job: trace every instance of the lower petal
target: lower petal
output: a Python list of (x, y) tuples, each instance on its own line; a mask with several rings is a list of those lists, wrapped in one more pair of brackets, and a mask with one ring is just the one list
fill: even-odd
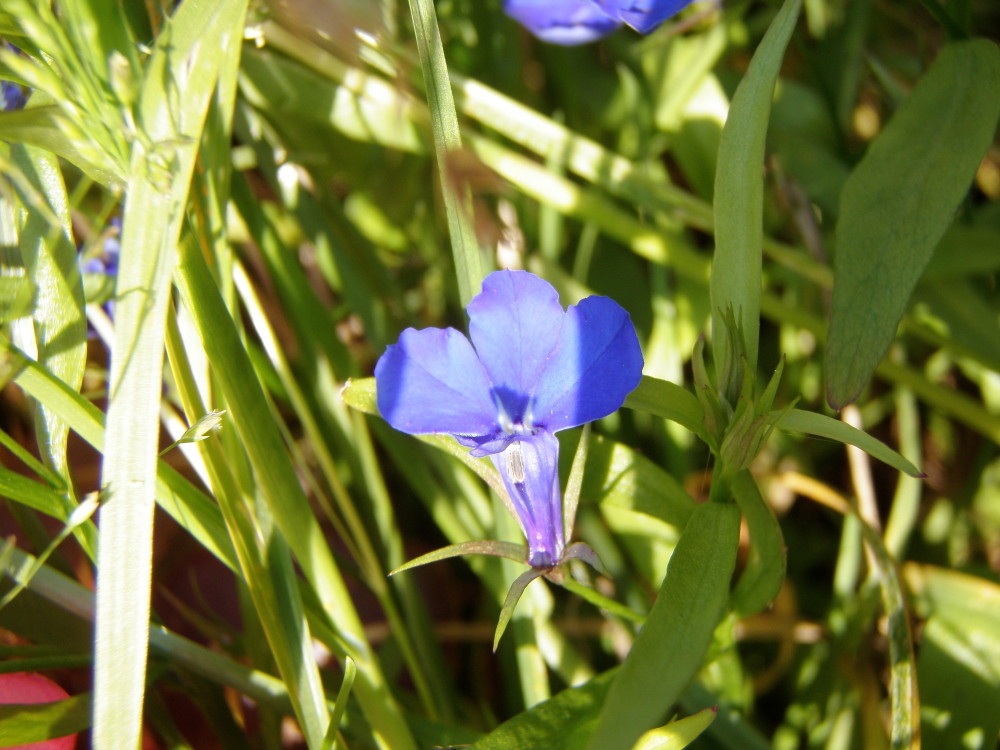
[(561, 560), (565, 546), (562, 512), (562, 502), (558, 471), (559, 442), (554, 435), (544, 432), (530, 436), (518, 437), (501, 453), (492, 455), (491, 459), (501, 475), (509, 496), (509, 507), (518, 519), (529, 545), (529, 564), (537, 568), (550, 568)]

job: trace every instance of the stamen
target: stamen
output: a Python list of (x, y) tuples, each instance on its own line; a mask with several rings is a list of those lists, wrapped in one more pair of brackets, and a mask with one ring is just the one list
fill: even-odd
[(515, 441), (506, 449), (505, 454), (507, 462), (507, 468), (511, 481), (516, 484), (520, 484), (524, 482), (526, 477), (523, 452), (519, 441)]

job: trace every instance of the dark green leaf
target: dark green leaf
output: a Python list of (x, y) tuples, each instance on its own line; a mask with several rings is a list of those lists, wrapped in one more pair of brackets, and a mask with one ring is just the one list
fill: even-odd
[(660, 721), (700, 668), (716, 627), (726, 608), (739, 538), (740, 512), (735, 504), (708, 502), (696, 507), (674, 551), (657, 599), (625, 662), (619, 671), (601, 711), (597, 728), (588, 745), (589, 750), (629, 750), (640, 735)]
[[(734, 315), (744, 340), (739, 348), (744, 353), (752, 371), (756, 368), (761, 294), (761, 265), (763, 238), (763, 171), (766, 135), (776, 82), (786, 47), (797, 22), (802, 0), (786, 0), (760, 44), (747, 71), (734, 96), (720, 141), (715, 186), (715, 233), (716, 243), (710, 283), (713, 343), (718, 373), (738, 371), (738, 361), (730, 361), (730, 333), (723, 322), (726, 314)], [(719, 388), (727, 392), (726, 384), (719, 382)]]
[(939, 240), (947, 229), (993, 136), (1000, 113), (1000, 53), (992, 41), (975, 40), (947, 45), (872, 145), (845, 185), (841, 198), (835, 261), (835, 277), (826, 364), (827, 399), (835, 409), (857, 398), (891, 343), (913, 289)]

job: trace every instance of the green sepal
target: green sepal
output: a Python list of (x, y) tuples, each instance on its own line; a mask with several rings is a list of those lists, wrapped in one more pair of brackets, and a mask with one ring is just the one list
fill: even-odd
[(407, 562), (390, 572), (389, 576), (414, 568), (442, 560), (460, 556), (476, 554), (500, 557), (527, 564), (527, 546), (518, 544), (498, 541), (468, 541), (447, 546), (420, 556)]

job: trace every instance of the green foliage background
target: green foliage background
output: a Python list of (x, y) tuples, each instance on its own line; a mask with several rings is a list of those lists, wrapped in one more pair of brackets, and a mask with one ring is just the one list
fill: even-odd
[[(538, 43), (503, 15), (499, 0), (319, 0), (137, 2), (0, 0), (0, 56), (0, 77), (31, 92), (26, 109), (0, 113), (0, 531), (0, 672), (44, 671), (75, 697), (43, 708), (0, 706), (0, 747), (78, 731), (95, 747), (234, 748), (713, 748), (995, 748), (1000, 730), (1000, 206), (1000, 12), (990, 1), (800, 0), (694, 5), (644, 39), (625, 29), (594, 45), (565, 49)], [(591, 293), (610, 295), (630, 311), (646, 355), (645, 379), (619, 413), (563, 437), (563, 487), (580, 488), (575, 535), (602, 558), (603, 574), (572, 561), (560, 580), (531, 582), (513, 611), (503, 605), (520, 563), (476, 555), (386, 577), (410, 559), (451, 543), (521, 541), (493, 469), (446, 437), (395, 433), (376, 415), (371, 371), (378, 356), (405, 326), (464, 326), (463, 308), (489, 269), (522, 266), (551, 281), (568, 305)], [(110, 238), (121, 242), (120, 268), (113, 280), (79, 270)], [(494, 654), (494, 629), (502, 611), (511, 621)]]

